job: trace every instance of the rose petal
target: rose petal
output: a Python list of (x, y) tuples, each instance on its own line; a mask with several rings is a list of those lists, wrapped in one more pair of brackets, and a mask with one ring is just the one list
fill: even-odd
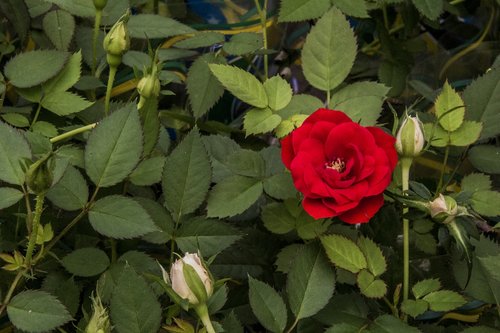
[(336, 216), (337, 214), (335, 211), (330, 209), (330, 208), (323, 204), (322, 199), (314, 199), (309, 197), (305, 197), (302, 203), (304, 210), (311, 216), (315, 219), (328, 218)]
[(340, 111), (321, 108), (313, 113), (305, 120), (304, 124), (309, 123), (315, 123), (319, 121), (326, 121), (337, 124), (348, 122), (352, 122), (352, 120), (344, 113)]
[(375, 196), (367, 197), (360, 201), (358, 206), (338, 216), (341, 220), (345, 222), (350, 224), (365, 223), (369, 221), (378, 211), (382, 206), (384, 202), (383, 195), (382, 194)]
[(292, 139), (291, 134), (282, 139), (281, 142), (281, 156), (283, 163), (284, 164), (286, 168), (290, 170), (290, 165), (292, 161), (295, 156), (295, 153), (292, 144)]

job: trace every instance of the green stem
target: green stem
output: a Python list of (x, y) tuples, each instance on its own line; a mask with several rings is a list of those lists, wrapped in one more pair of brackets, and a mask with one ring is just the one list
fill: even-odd
[(34, 249), (36, 244), (36, 240), (41, 217), (43, 209), (44, 200), (45, 198), (45, 194), (38, 194), (36, 197), (36, 201), (35, 210), (32, 223), (32, 228), (26, 253), (25, 263), (28, 268), (31, 266), (31, 262)]
[(331, 93), (329, 89), (327, 89), (326, 94), (326, 105), (328, 109), (330, 105)]
[(15, 290), (18, 284), (23, 276), (27, 271), (25, 270), (21, 270), (23, 271), (18, 271), (16, 276), (11, 284), (2, 304), (0, 307), (0, 316), (6, 308), (9, 302), (12, 297)]
[(105, 115), (107, 116), (109, 112), (111, 93), (113, 86), (114, 81), (117, 70), (117, 66), (110, 66), (108, 81), (107, 86), (105, 101)]
[(299, 321), (299, 317), (298, 319), (297, 317), (290, 327), (286, 332), (287, 333), (291, 333), (293, 330), (297, 325)]
[[(268, 48), (267, 27), (267, 4), (268, 0), (264, 0), (264, 4), (262, 8), (259, 1), (260, 0), (254, 0), (256, 7), (257, 10), (260, 17), (262, 33), (263, 37), (263, 42), (264, 50), (268, 51), (267, 50)], [(266, 81), (269, 75), (268, 66), (268, 55), (266, 52), (264, 55), (264, 73)]]
[(26, 226), (29, 234), (31, 232), (32, 224), (32, 212), (30, 200), (29, 193), (26, 188), (22, 184), (22, 190), (23, 190), (26, 208), (27, 213), (26, 218)]
[[(409, 266), (410, 258), (409, 251), (410, 253), (409, 244), (409, 220), (403, 217), (403, 282), (403, 301), (407, 300), (409, 295)], [(406, 158), (401, 159), (402, 179), (402, 190), (404, 194), (409, 188), (409, 173), (412, 162), (412, 159)], [(403, 209), (403, 216), (408, 212), (408, 208), (406, 205)]]
[(62, 134), (54, 137), (50, 139), (50, 143), (55, 143), (62, 140), (69, 138), (76, 135), (90, 130), (96, 127), (97, 123), (93, 123), (88, 125), (72, 130)]
[(445, 154), (442, 166), (438, 183), (434, 197), (436, 198), (439, 194), (441, 192), (443, 183), (444, 175), (446, 173), (446, 169), (449, 156), (449, 150), (450, 150), (449, 146), (446, 146), (445, 150)]
[(38, 103), (38, 106), (34, 117), (29, 127), (29, 130), (31, 130), (31, 129), (38, 119), (41, 109), (42, 106), (41, 103)]
[(97, 45), (102, 17), (102, 10), (98, 9), (96, 9), (94, 26), (92, 44), (92, 65), (91, 72), (92, 70), (92, 75), (94, 75), (96, 70), (97, 64)]
[(212, 324), (209, 316), (207, 307), (205, 303), (195, 306), (194, 308), (198, 316), (201, 320), (206, 329), (207, 333), (215, 333), (215, 330)]

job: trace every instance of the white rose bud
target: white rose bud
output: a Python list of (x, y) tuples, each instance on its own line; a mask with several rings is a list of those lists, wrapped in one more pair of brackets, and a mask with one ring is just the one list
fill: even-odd
[(443, 223), (447, 223), (453, 219), (457, 214), (458, 210), (458, 206), (455, 200), (451, 197), (440, 194), (436, 199), (430, 202), (429, 207), (431, 217), (436, 220)]
[(211, 296), (213, 292), (213, 282), (211, 277), (201, 260), (198, 254), (194, 254), (186, 253), (184, 257), (175, 261), (172, 265), (170, 272), (170, 280), (172, 288), (181, 298), (188, 300), (190, 304), (195, 305), (206, 302), (207, 298)]
[(396, 143), (395, 147), (399, 154), (403, 157), (413, 158), (419, 155), (423, 149), (425, 140), (423, 130), (423, 126), (418, 117), (406, 116), (401, 125), (396, 137)]

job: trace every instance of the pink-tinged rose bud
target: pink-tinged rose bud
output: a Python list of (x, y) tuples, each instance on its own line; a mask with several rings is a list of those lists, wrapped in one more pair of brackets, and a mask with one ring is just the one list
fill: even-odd
[(451, 197), (440, 194), (436, 199), (430, 202), (429, 207), (431, 217), (437, 221), (444, 223), (446, 223), (452, 219), (457, 215), (458, 210), (458, 206), (455, 200)]
[[(190, 304), (195, 305), (205, 302), (207, 298), (211, 296), (213, 292), (213, 282), (211, 277), (201, 260), (198, 254), (194, 254), (186, 253), (184, 257), (175, 261), (172, 266), (170, 272), (170, 280), (172, 288), (181, 298), (188, 300)], [(188, 280), (195, 284), (199, 281), (204, 288), (204, 292), (202, 293), (196, 288), (191, 289)], [(195, 273), (190, 276), (185, 275), (194, 270)], [(190, 267), (193, 270), (186, 269), (185, 265)], [(192, 284), (191, 287), (195, 287)]]
[(405, 157), (411, 158), (415, 157), (419, 155), (423, 149), (425, 140), (423, 130), (423, 126), (418, 117), (406, 116), (401, 125), (396, 137), (396, 142), (395, 146), (400, 156)]

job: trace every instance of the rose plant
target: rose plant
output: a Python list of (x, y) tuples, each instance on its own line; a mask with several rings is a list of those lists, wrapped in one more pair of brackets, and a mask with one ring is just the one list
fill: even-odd
[[(175, 333), (310, 332), (395, 332), (450, 333), (498, 332), (500, 325), (498, 218), (500, 214), (498, 124), (500, 117), (500, 62), (496, 45), (499, 1), (343, 0), (218, 1), (96, 0), (1, 0), (0, 5), (0, 155), (0, 332)], [(471, 31), (466, 40), (456, 32)]]

